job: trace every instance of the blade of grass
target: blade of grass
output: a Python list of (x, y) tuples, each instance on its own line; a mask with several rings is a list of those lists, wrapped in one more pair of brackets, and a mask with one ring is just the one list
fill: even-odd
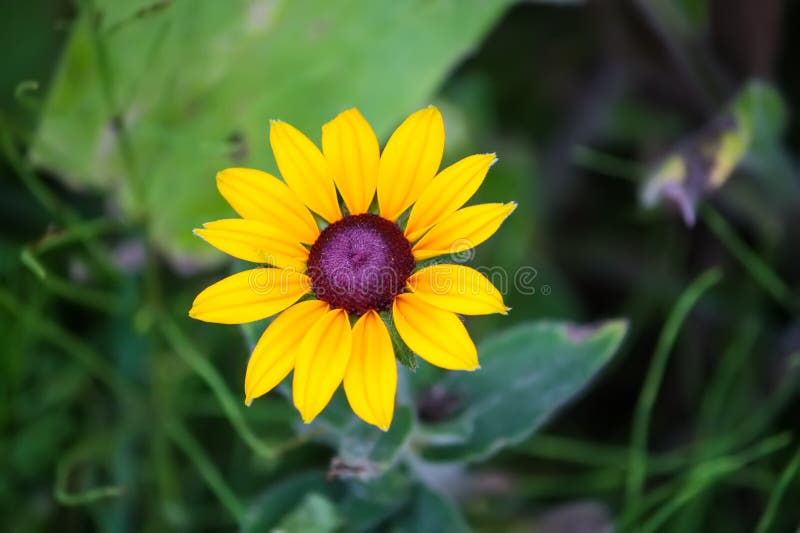
[(26, 255), (23, 250), (22, 262), (31, 269), (34, 274), (38, 277), (42, 285), (54, 295), (58, 297), (76, 304), (110, 314), (118, 313), (121, 306), (117, 295), (103, 290), (85, 287), (56, 276), (45, 270), (43, 266), (30, 255)]
[[(609, 468), (625, 471), (629, 468), (628, 460), (630, 452), (628, 447), (594, 443), (555, 435), (541, 434), (535, 437), (531, 443), (519, 451), (534, 457), (590, 467)], [(648, 475), (663, 475), (691, 466), (694, 462), (689, 456), (685, 447), (661, 454), (649, 455), (646, 460), (648, 465)]]
[(100, 218), (78, 222), (72, 226), (61, 231), (49, 233), (40, 240), (29, 247), (32, 253), (39, 255), (61, 247), (88, 239), (94, 239), (121, 228), (120, 222), (102, 217)]
[(587, 146), (578, 145), (574, 148), (572, 156), (574, 164), (578, 166), (594, 172), (627, 181), (634, 182), (639, 182), (644, 174), (642, 165), (636, 162), (599, 151)]
[(800, 309), (800, 297), (793, 292), (765, 261), (744, 242), (731, 227), (721, 214), (709, 206), (705, 206), (701, 211), (702, 218), (714, 234), (725, 246), (730, 252), (744, 267), (758, 284), (780, 305), (793, 314), (797, 313)]
[(171, 318), (164, 314), (157, 319), (157, 325), (171, 349), (199, 376), (204, 380), (216, 397), (224, 411), (226, 416), (239, 436), (252, 450), (265, 459), (271, 462), (277, 458), (275, 450), (263, 442), (252, 430), (245, 420), (241, 410), (242, 402), (236, 401), (221, 376), (194, 346), (188, 338), (178, 327)]
[(787, 433), (771, 436), (753, 447), (733, 456), (716, 458), (701, 465), (692, 471), (687, 478), (683, 488), (665, 504), (660, 506), (651, 518), (643, 524), (636, 528), (637, 533), (647, 533), (659, 531), (667, 520), (681, 508), (719, 480), (742, 469), (746, 465), (783, 448), (791, 442), (791, 436)]
[(69, 231), (74, 231), (86, 251), (93, 264), (107, 277), (114, 278), (120, 276), (108, 254), (94, 237), (74, 229), (85, 224), (78, 212), (69, 205), (65, 203), (47, 187), (20, 152), (14, 141), (5, 127), (5, 121), (0, 120), (0, 145), (7, 160), (16, 174), (38, 202)]
[(698, 421), (700, 427), (698, 431), (708, 436), (714, 433), (713, 428), (715, 423), (723, 412), (725, 397), (733, 385), (736, 377), (754, 346), (758, 334), (759, 326), (756, 320), (749, 316), (735, 331), (735, 336), (719, 362), (718, 368), (713, 377), (702, 400), (699, 411)]
[(601, 445), (577, 439), (547, 434), (538, 434), (523, 450), (526, 454), (545, 459), (589, 466), (595, 466), (602, 467), (620, 465), (627, 457), (627, 449), (620, 446)]
[[(117, 370), (85, 343), (55, 323), (37, 313), (28, 325), (46, 341), (58, 347), (75, 358), (87, 371), (109, 387), (120, 399), (130, 403), (136, 403), (137, 396), (135, 390), (131, 384), (117, 372)], [(28, 313), (27, 307), (8, 291), (0, 288), (0, 306), (10, 315), (22, 318)]]
[(800, 386), (800, 353), (794, 353), (788, 359), (788, 364), (785, 371), (787, 375), (776, 391), (761, 402), (758, 409), (748, 414), (747, 418), (741, 421), (732, 432), (720, 438), (712, 440), (712, 444), (699, 444), (705, 447), (710, 455), (723, 453), (727, 450), (746, 443), (766, 431), (787, 405), (795, 396)]
[[(150, 496), (153, 507), (161, 509), (161, 514), (166, 523), (163, 529), (176, 529), (180, 526), (185, 529), (186, 525), (182, 520), (191, 515), (180, 496), (180, 484), (179, 469), (174, 460), (173, 450), (164, 424), (154, 424), (148, 432), (149, 446), (151, 459), (145, 462), (155, 482), (156, 490), (152, 491)], [(150, 368), (150, 378), (152, 385), (152, 404), (160, 413), (171, 409), (175, 412), (183, 412), (175, 408), (170, 392), (174, 390), (161, 367), (168, 364), (168, 358), (164, 357), (149, 358)]]
[(721, 279), (721, 273), (716, 269), (711, 269), (700, 276), (682, 293), (673, 308), (660, 335), (635, 411), (626, 488), (626, 506), (631, 507), (637, 505), (642, 493), (647, 468), (646, 461), (647, 455), (646, 451), (650, 417), (665, 370), (669, 355), (675, 343), (682, 324), (701, 296)]
[(202, 447), (181, 422), (174, 418), (165, 422), (165, 429), (170, 438), (174, 443), (193, 463), (209, 488), (238, 523), (242, 522), (246, 511), (245, 507), (227, 483), (222, 475), (204, 451)]
[(101, 500), (123, 496), (126, 492), (125, 486), (109, 485), (91, 488), (75, 492), (68, 490), (70, 474), (79, 462), (86, 459), (96, 460), (97, 456), (105, 451), (104, 448), (108, 447), (108, 443), (100, 442), (96, 436), (93, 441), (79, 446), (65, 455), (56, 465), (56, 477), (53, 491), (53, 495), (56, 501), (65, 506), (77, 506), (86, 505)]
[[(759, 324), (751, 317), (747, 317), (734, 330), (733, 337), (718, 363), (717, 368), (701, 400), (696, 423), (695, 441), (688, 451), (693, 463), (697, 463), (714, 455), (713, 450), (718, 447), (719, 440), (713, 438), (718, 435), (724, 437), (730, 436), (730, 416), (726, 417), (726, 413), (732, 405), (724, 400), (734, 384), (735, 377), (739, 376), (756, 340)], [(680, 514), (676, 527), (681, 530), (690, 531), (702, 529), (701, 525), (711, 507), (715, 493), (714, 489), (709, 489), (689, 503)]]
[(787, 489), (791, 483), (797, 479), (800, 466), (800, 447), (784, 469), (777, 483), (774, 487), (771, 493), (766, 507), (756, 527), (756, 533), (765, 533), (772, 530), (771, 527), (777, 514), (780, 503)]
[(615, 469), (605, 468), (581, 474), (572, 475), (568, 474), (540, 475), (526, 479), (522, 479), (515, 485), (514, 496), (520, 498), (538, 500), (545, 498), (583, 498), (596, 494), (615, 494), (624, 483), (623, 473)]
[[(792, 437), (788, 432), (769, 437), (754, 445), (738, 452), (712, 458), (695, 465), (682, 478), (673, 479), (657, 487), (644, 496), (639, 506), (627, 509), (617, 520), (617, 524), (620, 531), (633, 531), (639, 533), (641, 529), (640, 518), (650, 510), (654, 511), (654, 518), (667, 505), (671, 506), (670, 512), (665, 513), (664, 520), (692, 499), (685, 494), (687, 487), (694, 491), (698, 489), (697, 484), (699, 480), (707, 480), (705, 487), (717, 481), (723, 481), (728, 473), (732, 476), (746, 472), (750, 463), (764, 456), (780, 450), (790, 443)], [(711, 473), (719, 474), (708, 480)], [(672, 499), (669, 495), (676, 495)]]

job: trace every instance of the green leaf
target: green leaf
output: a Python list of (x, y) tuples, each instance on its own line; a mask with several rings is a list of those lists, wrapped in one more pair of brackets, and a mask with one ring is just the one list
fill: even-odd
[(677, 0), (675, 3), (682, 12), (687, 22), (695, 32), (701, 32), (707, 27), (709, 15), (708, 12), (709, 9), (706, 0)]
[(277, 527), (277, 531), (288, 533), (304, 533), (312, 531), (316, 533), (331, 533), (337, 530), (341, 524), (341, 518), (334, 504), (327, 498), (317, 493), (310, 493), (304, 499)]
[(204, 222), (233, 215), (215, 189), (215, 172), (230, 166), (250, 166), (275, 172), (275, 164), (267, 145), (268, 119), (279, 117), (306, 131), (312, 139), (319, 140), (321, 125), (346, 108), (358, 106), (383, 138), (405, 115), (426, 104), (449, 71), (474, 47), (512, 0), (406, 0), (401, 2), (237, 0), (175, 0), (148, 10), (148, 2), (130, 3), (114, 0), (81, 3), (98, 11), (81, 10), (52, 86), (30, 155), (35, 163), (53, 171), (76, 187), (91, 187), (111, 191), (127, 216), (146, 217), (153, 239), (172, 255), (215, 258), (222, 256), (193, 236), (190, 231)]
[(241, 527), (242, 533), (267, 531), (271, 530), (283, 519), (287, 516), (287, 512), (295, 506), (300, 505), (303, 498), (310, 493), (323, 494), (332, 489), (331, 484), (326, 482), (324, 474), (320, 472), (306, 472), (304, 473), (297, 473), (283, 481), (272, 486), (253, 501), (244, 517)]
[(756, 138), (763, 136), (773, 137), (780, 136), (786, 128), (788, 119), (786, 105), (778, 91), (766, 82), (754, 81), (744, 87), (736, 96), (733, 106), (734, 112), (739, 120), (746, 124), (754, 133)]
[(783, 138), (788, 122), (788, 115), (786, 103), (776, 88), (766, 82), (754, 81), (748, 84), (737, 94), (733, 106), (733, 111), (738, 120), (746, 126), (752, 138), (746, 160), (761, 180), (767, 184), (767, 190), (771, 193), (770, 198), (779, 205), (785, 206), (791, 203), (798, 193), (795, 165), (785, 147)]
[(619, 347), (627, 330), (627, 323), (621, 319), (596, 325), (580, 326), (562, 323), (540, 322), (521, 324), (489, 338), (479, 346), (481, 369), (471, 373), (449, 373), (442, 383), (446, 390), (460, 398), (464, 410), (448, 423), (427, 428), (422, 438), (434, 447), (425, 451), (429, 456), (437, 458), (479, 460), (487, 457), (507, 446), (526, 439), (561, 407), (578, 394), (610, 359)]
[(465, 533), (471, 530), (455, 505), (443, 496), (424, 486), (420, 486), (417, 491), (410, 510), (399, 521), (398, 527), (393, 531), (413, 533), (436, 533), (440, 532), (457, 533)]
[(410, 406), (397, 404), (391, 427), (385, 432), (374, 426), (368, 424), (353, 414), (342, 393), (337, 393), (323, 412), (312, 424), (300, 426), (300, 432), (308, 431), (319, 440), (328, 444), (337, 450), (337, 467), (332, 467), (330, 474), (341, 478), (355, 477), (366, 479), (380, 476), (397, 463), (406, 448), (416, 422)]
[(416, 489), (406, 472), (400, 469), (394, 469), (380, 477), (365, 481), (357, 480), (352, 480), (347, 483), (347, 493), (339, 503), (339, 510), (345, 518), (348, 531), (373, 531), (379, 528), (380, 524), (403, 508), (408, 502), (413, 493), (411, 489)]
[(345, 461), (355, 463), (362, 461), (368, 461), (382, 471), (388, 470), (397, 460), (410, 436), (415, 421), (411, 408), (407, 406), (397, 406), (391, 427), (385, 432), (353, 416), (350, 423), (339, 431), (339, 457)]

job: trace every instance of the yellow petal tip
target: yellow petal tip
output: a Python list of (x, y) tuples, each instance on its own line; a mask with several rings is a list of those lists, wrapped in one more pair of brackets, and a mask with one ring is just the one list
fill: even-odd
[(301, 418), (304, 424), (309, 424), (315, 419), (317, 415), (316, 414), (312, 415), (310, 415), (306, 412), (300, 411), (299, 407), (298, 410), (300, 412)]
[(506, 214), (504, 220), (510, 216), (517, 208), (518, 206), (517, 202), (513, 201), (511, 201), (503, 205), (506, 207)]
[(225, 170), (223, 170), (217, 172), (215, 178), (218, 184), (225, 179)]
[[(286, 124), (285, 122), (279, 119), (270, 119), (269, 121), (270, 129), (270, 133), (271, 135), (278, 130), (282, 130), (283, 128)], [(269, 138), (272, 139), (272, 137)]]
[(254, 398), (247, 396), (244, 401), (244, 405), (249, 408), (252, 404)]

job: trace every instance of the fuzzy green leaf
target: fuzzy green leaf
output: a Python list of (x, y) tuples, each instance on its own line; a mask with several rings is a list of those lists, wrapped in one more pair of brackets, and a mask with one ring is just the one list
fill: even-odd
[(172, 256), (215, 259), (223, 256), (193, 236), (190, 230), (205, 222), (233, 215), (215, 189), (215, 172), (230, 166), (249, 166), (275, 172), (275, 166), (267, 143), (269, 118), (280, 118), (297, 126), (318, 142), (322, 124), (349, 107), (358, 106), (382, 138), (407, 114), (429, 103), (432, 94), (455, 64), (474, 47), (511, 1), (409, 0), (399, 2), (239, 0), (174, 0), (152, 9), (152, 2), (95, 1), (83, 3), (47, 100), (31, 153), (32, 161), (62, 177), (71, 185), (111, 191), (126, 215), (148, 219), (152, 237)]
[(424, 438), (432, 446), (426, 452), (436, 458), (479, 460), (528, 437), (566, 403), (576, 396), (609, 361), (620, 345), (627, 329), (626, 321), (616, 320), (597, 325), (581, 326), (561, 323), (539, 322), (518, 325), (487, 339), (479, 346), (480, 370), (472, 373), (449, 373), (442, 383), (448, 392), (457, 396), (464, 408), (454, 419), (446, 423), (427, 428)]
[(329, 499), (317, 493), (313, 492), (306, 495), (302, 502), (278, 525), (275, 531), (290, 533), (303, 533), (311, 531), (318, 533), (332, 533), (339, 530), (342, 520), (336, 507)]

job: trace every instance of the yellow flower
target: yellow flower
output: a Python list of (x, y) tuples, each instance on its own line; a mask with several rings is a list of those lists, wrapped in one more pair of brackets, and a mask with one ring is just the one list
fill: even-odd
[[(432, 106), (413, 113), (395, 130), (381, 153), (375, 133), (356, 108), (343, 112), (322, 127), (322, 151), (299, 130), (281, 121), (271, 121), (270, 141), (283, 181), (258, 169), (230, 168), (217, 175), (218, 190), (242, 218), (218, 220), (194, 232), (220, 250), (239, 259), (269, 266), (239, 272), (212, 285), (197, 295), (189, 315), (203, 321), (232, 324), (255, 321), (280, 313), (263, 333), (250, 358), (245, 379), (246, 404), (273, 389), (293, 370), (293, 402), (307, 424), (324, 409), (342, 382), (352, 410), (365, 421), (387, 431), (393, 418), (398, 368), (387, 323), (393, 324), (402, 341), (418, 356), (439, 367), (456, 370), (478, 369), (477, 350), (458, 316), (508, 312), (500, 293), (479, 271), (457, 264), (437, 264), (416, 270), (417, 261), (472, 248), (489, 238), (517, 205), (512, 202), (462, 207), (478, 189), (496, 158), (493, 153), (468, 156), (438, 173), (444, 149), (444, 126), (440, 112)], [(337, 195), (337, 189), (344, 203), (344, 214)], [(377, 192), (377, 208), (371, 207)]]

